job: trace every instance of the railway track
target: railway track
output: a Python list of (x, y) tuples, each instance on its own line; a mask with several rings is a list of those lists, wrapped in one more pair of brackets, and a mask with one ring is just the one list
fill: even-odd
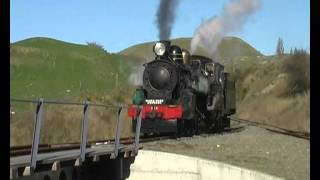
[[(39, 147), (38, 152), (41, 153), (57, 151), (61, 151), (75, 149), (79, 149), (80, 147), (80, 143), (78, 142), (73, 142), (75, 143), (55, 144), (40, 144)], [(30, 144), (25, 146), (20, 146), (10, 147), (10, 156), (15, 156), (26, 155), (31, 153), (31, 148)], [(153, 136), (149, 137), (141, 137), (140, 139), (140, 143), (162, 140), (171, 138), (173, 137), (167, 136)], [(110, 140), (105, 140), (89, 141), (86, 146), (88, 147), (100, 145), (105, 144), (114, 143), (114, 139), (108, 139)], [(120, 141), (121, 144), (126, 145), (132, 144), (135, 140), (133, 136), (129, 138), (121, 138)]]
[[(246, 127), (243, 124), (255, 126), (265, 129), (272, 132), (283, 134), (296, 137), (305, 139), (310, 140), (310, 132), (293, 131), (282, 128), (267, 124), (255, 122), (247, 120), (234, 117), (230, 117), (231, 122), (232, 121), (239, 123), (229, 128), (224, 130), (224, 132), (236, 132)], [(80, 142), (74, 142), (76, 143), (56, 144), (39, 144), (39, 153), (51, 152), (56, 151), (61, 151), (80, 148)], [(31, 152), (31, 146), (22, 146), (10, 147), (10, 156), (16, 156), (30, 154)], [(164, 140), (166, 139), (175, 138), (172, 136), (152, 136), (150, 137), (141, 137), (139, 142), (144, 143), (154, 141)], [(87, 143), (87, 147), (95, 146), (103, 144), (114, 143), (114, 139), (107, 139), (109, 140), (104, 140), (90, 141)], [(121, 138), (119, 143), (126, 145), (134, 143), (134, 136), (129, 138)]]
[(259, 127), (267, 130), (273, 132), (281, 134), (283, 134), (300, 138), (310, 140), (310, 134), (309, 132), (295, 131), (290, 130), (283, 128), (278, 127), (273, 125), (263, 123), (255, 122), (247, 120), (234, 117), (230, 117), (230, 120), (233, 121), (234, 121), (247, 124), (250, 125)]
[[(80, 143), (78, 142), (72, 142), (74, 143), (54, 144), (39, 144), (39, 147), (38, 152), (41, 153), (69, 150), (74, 149), (79, 149), (80, 147)], [(31, 153), (31, 145), (27, 145), (23, 146), (18, 146), (10, 147), (10, 156), (17, 156), (26, 155)], [(162, 136), (158, 135), (154, 135), (152, 136), (144, 137), (140, 137), (140, 143), (144, 143), (149, 142), (162, 140), (169, 139), (174, 139), (177, 137), (170, 135)], [(105, 144), (114, 143), (114, 139), (109, 139), (105, 140), (88, 141), (87, 145), (87, 148), (94, 146)], [(125, 145), (132, 144), (134, 141), (134, 137), (130, 137), (126, 138), (122, 138), (120, 139), (120, 143)], [(232, 127), (225, 130), (224, 132), (235, 132), (244, 128), (244, 126), (242, 125), (237, 124), (237, 126)]]

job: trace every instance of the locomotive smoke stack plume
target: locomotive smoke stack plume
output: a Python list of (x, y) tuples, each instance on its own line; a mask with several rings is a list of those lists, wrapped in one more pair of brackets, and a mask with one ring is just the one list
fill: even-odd
[(174, 22), (175, 18), (175, 14), (174, 12), (178, 3), (178, 0), (161, 0), (160, 4), (158, 8), (156, 16), (157, 18), (156, 20), (159, 31), (159, 39), (162, 40), (167, 40), (170, 38), (172, 26)]
[(249, 16), (258, 10), (259, 10), (261, 4), (259, 0), (232, 0), (224, 6), (224, 10), (221, 16), (211, 18), (206, 21), (200, 25), (195, 34), (191, 42), (191, 54), (195, 53), (195, 52), (198, 47), (202, 47), (209, 55), (213, 56), (219, 44), (223, 37), (229, 33), (241, 30), (243, 26), (246, 22)]

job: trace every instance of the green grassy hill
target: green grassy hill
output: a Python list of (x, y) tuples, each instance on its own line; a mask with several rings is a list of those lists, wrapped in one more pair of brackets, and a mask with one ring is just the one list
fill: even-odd
[(127, 79), (131, 61), (129, 58), (116, 54), (112, 54), (106, 53), (103, 49), (92, 46), (74, 44), (47, 38), (31, 38), (11, 44), (10, 49), (10, 96), (14, 97), (23, 98), (42, 97), (47, 98), (60, 99), (66, 97), (76, 97), (84, 93), (93, 92), (100, 93), (107, 92), (116, 88), (117, 85), (119, 89), (127, 86)]
[[(214, 55), (213, 59), (226, 63), (231, 60), (235, 60), (244, 57), (251, 57), (262, 56), (262, 54), (250, 45), (244, 41), (239, 38), (235, 37), (225, 37), (221, 42), (218, 47), (218, 49)], [(155, 42), (148, 42), (129, 47), (119, 52), (119, 54), (136, 57), (137, 58), (142, 60), (140, 61), (150, 60), (154, 58), (154, 54), (152, 50), (153, 46)], [(171, 40), (172, 44), (178, 45), (185, 49), (190, 50), (190, 46), (191, 38), (179, 38)], [(198, 48), (195, 54), (203, 55), (205, 56), (209, 56), (202, 48)]]
[[(67, 101), (80, 102), (86, 99), (94, 103), (115, 104), (119, 102), (125, 103), (129, 103), (132, 88), (127, 80), (129, 74), (132, 61), (131, 59), (117, 54), (112, 54), (106, 53), (103, 49), (93, 46), (74, 44), (47, 38), (32, 38), (10, 44), (10, 97), (15, 98), (34, 99), (42, 97), (48, 100), (63, 100)], [(81, 107), (57, 105), (45, 105), (43, 128), (41, 131), (41, 143), (52, 143), (79, 142), (82, 115), (82, 111)], [(10, 146), (31, 144), (35, 106), (31, 104), (10, 103), (10, 111), (15, 113), (10, 115)], [(89, 117), (90, 121), (89, 126), (89, 140), (103, 139), (112, 138), (114, 134), (116, 115), (116, 109), (95, 108), (91, 107)], [(130, 121), (125, 119), (123, 131), (123, 136), (130, 136)]]

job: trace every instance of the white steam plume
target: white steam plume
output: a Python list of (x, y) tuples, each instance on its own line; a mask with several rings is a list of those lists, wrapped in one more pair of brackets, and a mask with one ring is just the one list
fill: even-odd
[(220, 42), (225, 35), (231, 32), (241, 30), (246, 21), (247, 21), (248, 17), (259, 9), (261, 4), (259, 0), (230, 0), (230, 2), (224, 6), (224, 10), (221, 16), (211, 18), (200, 25), (195, 34), (191, 42), (191, 53), (194, 53), (198, 47), (202, 47), (206, 50), (208, 54), (212, 56), (216, 50)]
[(144, 70), (145, 68), (143, 64), (147, 63), (153, 60), (152, 59), (152, 58), (145, 56), (141, 59), (143, 59), (143, 62), (142, 62), (137, 65), (132, 67), (131, 72), (129, 76), (129, 78), (128, 80), (131, 85), (138, 86), (142, 86), (143, 84), (143, 76)]
[(130, 75), (128, 81), (129, 79), (129, 83), (135, 86), (142, 86), (143, 84), (143, 75), (144, 69), (145, 69), (143, 65), (139, 65), (139, 66), (134, 67)]

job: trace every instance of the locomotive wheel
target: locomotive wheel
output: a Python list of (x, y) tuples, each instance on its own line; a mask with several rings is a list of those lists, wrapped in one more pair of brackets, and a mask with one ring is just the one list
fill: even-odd
[(190, 119), (189, 132), (189, 136), (191, 137), (196, 134), (196, 130), (197, 120), (196, 119), (192, 119), (191, 121)]
[(179, 119), (177, 122), (177, 127), (176, 136), (177, 138), (183, 136), (184, 128), (184, 120), (183, 119)]
[(210, 124), (208, 124), (209, 130), (209, 132), (221, 132), (223, 129), (223, 118), (225, 117), (221, 116), (221, 113), (217, 111), (213, 111), (209, 113)]
[(192, 137), (194, 133), (194, 121), (192, 120), (185, 120), (185, 135), (188, 137)]
[(194, 127), (193, 122), (195, 121), (190, 120), (180, 119), (177, 123), (177, 130), (176, 137), (181, 137), (185, 136), (189, 137), (193, 136), (194, 132)]
[(199, 135), (200, 133), (200, 120), (199, 118), (195, 118), (195, 119), (185, 121), (187, 122), (187, 123), (185, 127), (186, 131), (186, 136), (191, 137), (194, 135)]
[(225, 115), (223, 121), (224, 119), (224, 128), (230, 128), (230, 118), (229, 118), (226, 116)]
[(214, 128), (215, 132), (219, 132), (217, 133), (221, 132), (223, 127), (222, 126), (222, 118), (224, 117), (221, 117), (219, 112), (215, 113), (215, 123)]
[(194, 121), (194, 133), (195, 135), (199, 135), (200, 133), (200, 128), (199, 130), (200, 123), (199, 118), (196, 118)]
[(224, 121), (225, 117), (220, 115), (222, 114), (219, 112), (218, 112), (216, 116), (216, 124), (215, 128), (216, 132), (220, 132), (223, 131), (224, 127)]

